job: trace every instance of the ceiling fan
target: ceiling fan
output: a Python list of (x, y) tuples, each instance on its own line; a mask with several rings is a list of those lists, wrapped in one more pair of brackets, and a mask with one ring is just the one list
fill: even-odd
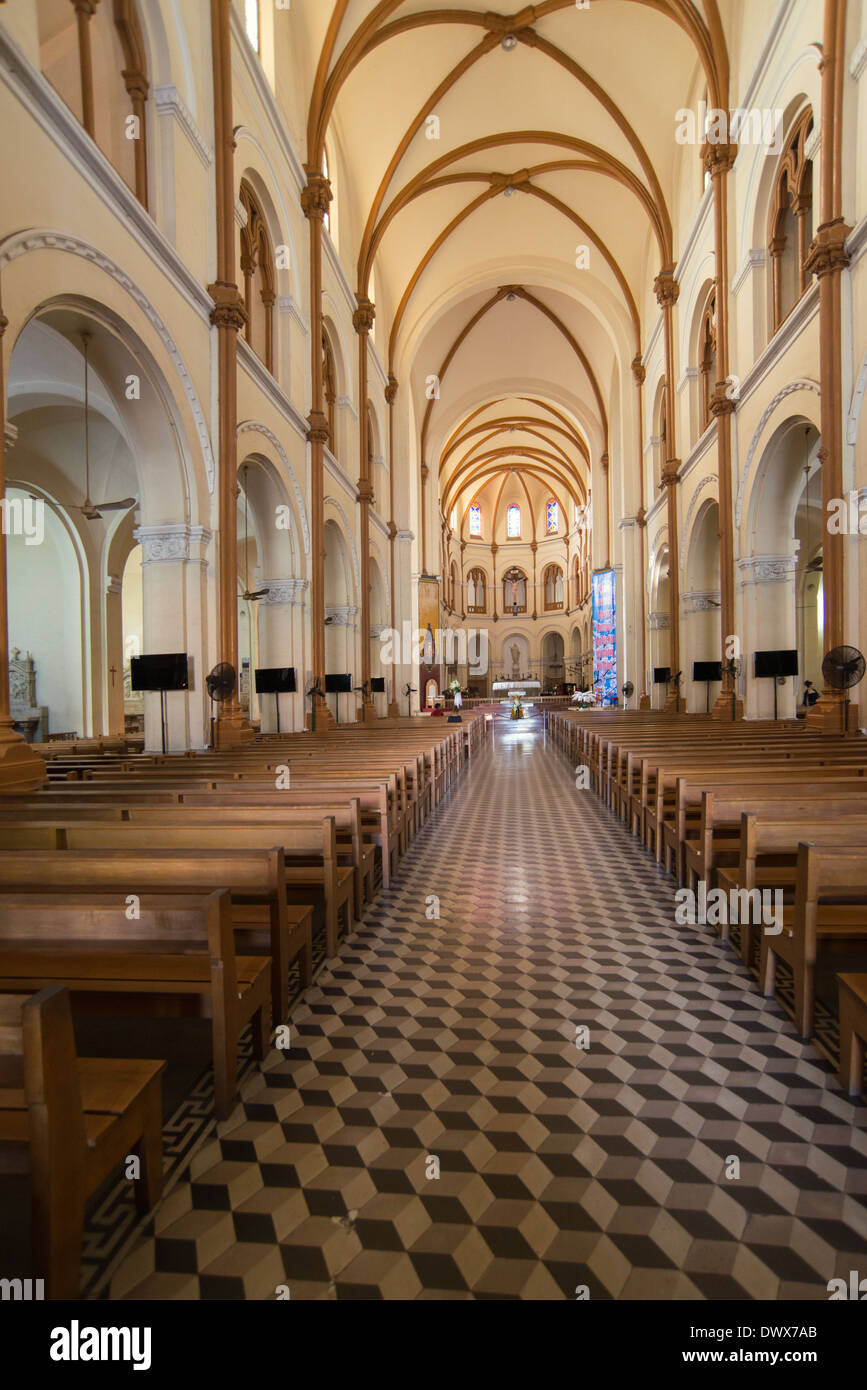
[(91, 521), (101, 519), (103, 511), (126, 511), (136, 505), (136, 498), (129, 497), (116, 501), (103, 502), (95, 504), (90, 500), (89, 447), (89, 429), (88, 346), (92, 336), (88, 331), (81, 334), (84, 359), (84, 397), (85, 419), (85, 500), (83, 505), (73, 505), (72, 509), (80, 511), (86, 519)]
[(245, 525), (245, 546), (244, 550), (245, 566), (245, 590), (242, 596), (245, 601), (257, 601), (270, 593), (270, 589), (266, 587), (254, 591), (250, 591), (248, 568), (249, 557), (248, 546), (248, 510), (247, 481), (248, 465), (245, 465), (243, 472), (244, 476), (244, 503)]

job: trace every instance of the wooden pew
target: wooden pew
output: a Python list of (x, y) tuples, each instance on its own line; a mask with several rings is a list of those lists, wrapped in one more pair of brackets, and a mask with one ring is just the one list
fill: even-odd
[(49, 1299), (71, 1300), (78, 1298), (85, 1199), (133, 1152), (141, 1158), (141, 1176), (135, 1187), (136, 1208), (143, 1213), (154, 1207), (162, 1190), (162, 1139), (161, 1080), (164, 1061), (77, 1058), (68, 993), (55, 985), (30, 996), (0, 994), (0, 1173), (31, 1172), (34, 1277), (45, 1279)]
[(867, 974), (844, 974), (838, 976), (839, 998), (840, 1051), (839, 1079), (841, 1086), (848, 1095), (858, 1095), (864, 1083), (865, 1043), (867, 1039)]
[(268, 1050), (270, 1015), (270, 957), (235, 955), (230, 893), (223, 889), (197, 899), (190, 895), (140, 899), (137, 918), (127, 919), (123, 897), (53, 894), (0, 894), (0, 991), (37, 990), (56, 983), (70, 991), (76, 1010), (191, 1015), (211, 1018), (217, 1114), (227, 1117), (236, 1093), (237, 1055), (241, 1031), (250, 1023), (255, 1057), (261, 1061)]
[[(179, 851), (134, 848), (91, 850), (0, 850), (0, 891), (43, 892), (150, 894), (202, 894), (223, 888), (232, 894), (234, 929), (246, 927), (238, 913), (245, 904), (262, 904), (267, 918), (272, 969), (272, 1021), (275, 1026), (288, 1012), (288, 972), (292, 959), (300, 957), (302, 984), (310, 984), (313, 954), (310, 946), (311, 908), (287, 908), (283, 854), (281, 848)], [(253, 925), (259, 930), (261, 919), (258, 915)]]
[(116, 850), (208, 851), (249, 849), (266, 851), (278, 847), (282, 850), (284, 893), (302, 891), (310, 895), (322, 895), (325, 906), (327, 953), (336, 954), (339, 916), (343, 915), (347, 932), (352, 928), (352, 901), (354, 874), (351, 868), (337, 864), (334, 820), (328, 816), (315, 821), (269, 823), (262, 825), (238, 825), (196, 824), (192, 825), (77, 822), (58, 826), (59, 816), (52, 816), (45, 825), (38, 822), (16, 825), (0, 823), (0, 845), (3, 849)]
[(856, 848), (828, 848), (802, 842), (798, 848), (794, 906), (784, 908), (783, 930), (775, 936), (763, 931), (761, 942), (760, 985), (765, 996), (774, 996), (777, 959), (784, 959), (793, 970), (795, 1022), (801, 1037), (810, 1037), (813, 1031), (816, 963), (820, 948), (824, 953), (864, 951), (867, 945), (867, 842)]

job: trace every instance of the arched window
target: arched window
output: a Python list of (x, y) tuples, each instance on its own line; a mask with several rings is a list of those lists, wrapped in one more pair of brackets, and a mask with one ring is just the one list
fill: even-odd
[(486, 612), (486, 582), (484, 572), (479, 568), (474, 568), (469, 571), (467, 578), (467, 599), (466, 612), (478, 614)]
[(714, 289), (710, 295), (702, 319), (700, 346), (701, 353), (700, 366), (702, 389), (702, 428), (707, 427), (711, 420), (710, 405), (712, 395), (716, 385), (717, 363), (716, 330), (715, 316), (716, 312), (716, 293)]
[(520, 538), (521, 532), (521, 516), (520, 507), (516, 504), (511, 504), (507, 509), (507, 534), (508, 538)]
[(245, 335), (247, 342), (269, 371), (273, 371), (273, 308), (275, 301), (275, 272), (270, 240), (261, 210), (252, 189), (246, 181), (242, 181), (240, 188), (240, 201), (246, 214), (246, 225), (241, 229), (240, 246), (240, 263), (243, 280), (245, 305), (247, 316)]
[(469, 533), (471, 537), (481, 537), (482, 533), (481, 508), (478, 504), (472, 504), (469, 509)]
[(260, 10), (259, 0), (244, 0), (244, 26), (246, 35), (251, 45), (258, 55), (261, 51)]
[(658, 489), (662, 487), (662, 470), (667, 458), (667, 391), (663, 378), (660, 408), (659, 465), (657, 480)]
[[(322, 171), (326, 180), (330, 181), (329, 163), (327, 149), (323, 147), (323, 166)], [(326, 230), (331, 234), (332, 224), (332, 212), (327, 208), (323, 216), (323, 224)]]
[(145, 48), (135, 0), (114, 0), (113, 5), (75, 5), (68, 0), (38, 0), (37, 13), (41, 71), (144, 206), (148, 206), (146, 104), (149, 89)]
[(516, 567), (511, 567), (503, 576), (502, 582), (503, 590), (503, 609), (504, 615), (510, 613), (514, 614), (527, 613), (527, 582), (525, 573)]
[(549, 499), (546, 505), (546, 534), (550, 535), (555, 534), (559, 531), (559, 506), (556, 500)]
[(335, 406), (337, 394), (336, 387), (336, 369), (333, 351), (326, 331), (323, 327), (322, 334), (322, 367), (324, 404), (329, 433), (328, 445), (332, 453), (336, 458), (335, 417)]
[(563, 578), (562, 571), (558, 565), (549, 565), (545, 571), (543, 579), (544, 605), (545, 610), (549, 611), (563, 608)]
[(450, 606), (453, 612), (456, 608), (457, 592), (458, 587), (457, 570), (454, 560), (450, 567)]
[(801, 116), (789, 141), (779, 166), (771, 207), (769, 231), (769, 250), (772, 266), (773, 300), (773, 325), (776, 330), (809, 286), (812, 277), (805, 265), (813, 234), (812, 197), (812, 161), (806, 156), (806, 147), (813, 130), (812, 110), (808, 108)]
[(451, 510), (449, 522), (449, 526), (454, 533), (457, 529), (457, 505), (454, 505)]

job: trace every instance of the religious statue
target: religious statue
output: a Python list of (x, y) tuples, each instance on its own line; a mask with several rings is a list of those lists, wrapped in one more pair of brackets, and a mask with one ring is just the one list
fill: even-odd
[(523, 719), (524, 717), (523, 706), (520, 697), (516, 697), (513, 704), (510, 716), (512, 720)]
[(517, 680), (519, 671), (520, 649), (516, 643), (510, 646), (510, 651), (512, 662), (512, 678)]

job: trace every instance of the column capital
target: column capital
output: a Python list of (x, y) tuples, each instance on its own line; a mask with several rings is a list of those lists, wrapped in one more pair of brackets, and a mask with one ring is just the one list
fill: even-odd
[(636, 514), (635, 521), (640, 528), (644, 528), (646, 525), (646, 519), (647, 515), (646, 510), (642, 504)]
[(681, 459), (667, 459), (663, 464), (661, 472), (661, 482), (663, 486), (671, 485), (679, 482), (679, 471), (681, 464)]
[(424, 462), (422, 462), (420, 470), (422, 483), (425, 484), (427, 481), (429, 475), (429, 471), (428, 465)]
[(330, 438), (330, 432), (326, 416), (320, 410), (312, 410), (307, 418), (308, 423), (307, 438), (308, 442), (327, 445)]
[(710, 174), (712, 178), (717, 178), (726, 173), (733, 167), (738, 151), (738, 146), (736, 142), (728, 141), (706, 141), (701, 148), (701, 158), (704, 169)]
[(600, 464), (604, 472), (608, 471), (610, 459), (609, 460), (609, 455), (606, 450), (600, 457)]
[(656, 298), (661, 307), (672, 307), (678, 300), (680, 289), (679, 283), (675, 279), (674, 267), (668, 267), (662, 269), (654, 280), (653, 287)]
[(708, 405), (709, 414), (715, 419), (721, 416), (734, 413), (736, 409), (736, 401), (728, 395), (728, 382), (717, 382), (711, 395)]
[(357, 489), (356, 500), (360, 502), (372, 503), (374, 499), (374, 491), (373, 486), (370, 480), (366, 478), (359, 478), (357, 485)]
[(210, 315), (210, 322), (220, 328), (229, 328), (239, 333), (246, 325), (247, 315), (244, 303), (236, 285), (226, 282), (218, 281), (208, 286), (207, 292), (215, 303)]
[(329, 180), (317, 170), (306, 169), (308, 181), (302, 190), (300, 200), (303, 213), (309, 219), (323, 220), (333, 196)]
[(640, 353), (633, 358), (631, 365), (634, 379), (637, 385), (641, 386), (644, 382), (646, 378), (646, 370), (643, 364)]
[(373, 327), (375, 316), (375, 305), (368, 297), (357, 298), (357, 306), (353, 313), (353, 326), (358, 334), (369, 333)]
[(387, 404), (392, 405), (396, 397), (398, 389), (398, 379), (391, 373), (388, 378), (387, 384), (384, 389), (384, 393)]
[(839, 272), (850, 264), (850, 257), (846, 250), (845, 243), (852, 230), (841, 218), (819, 226), (810, 247), (805, 262), (805, 269), (821, 278)]

